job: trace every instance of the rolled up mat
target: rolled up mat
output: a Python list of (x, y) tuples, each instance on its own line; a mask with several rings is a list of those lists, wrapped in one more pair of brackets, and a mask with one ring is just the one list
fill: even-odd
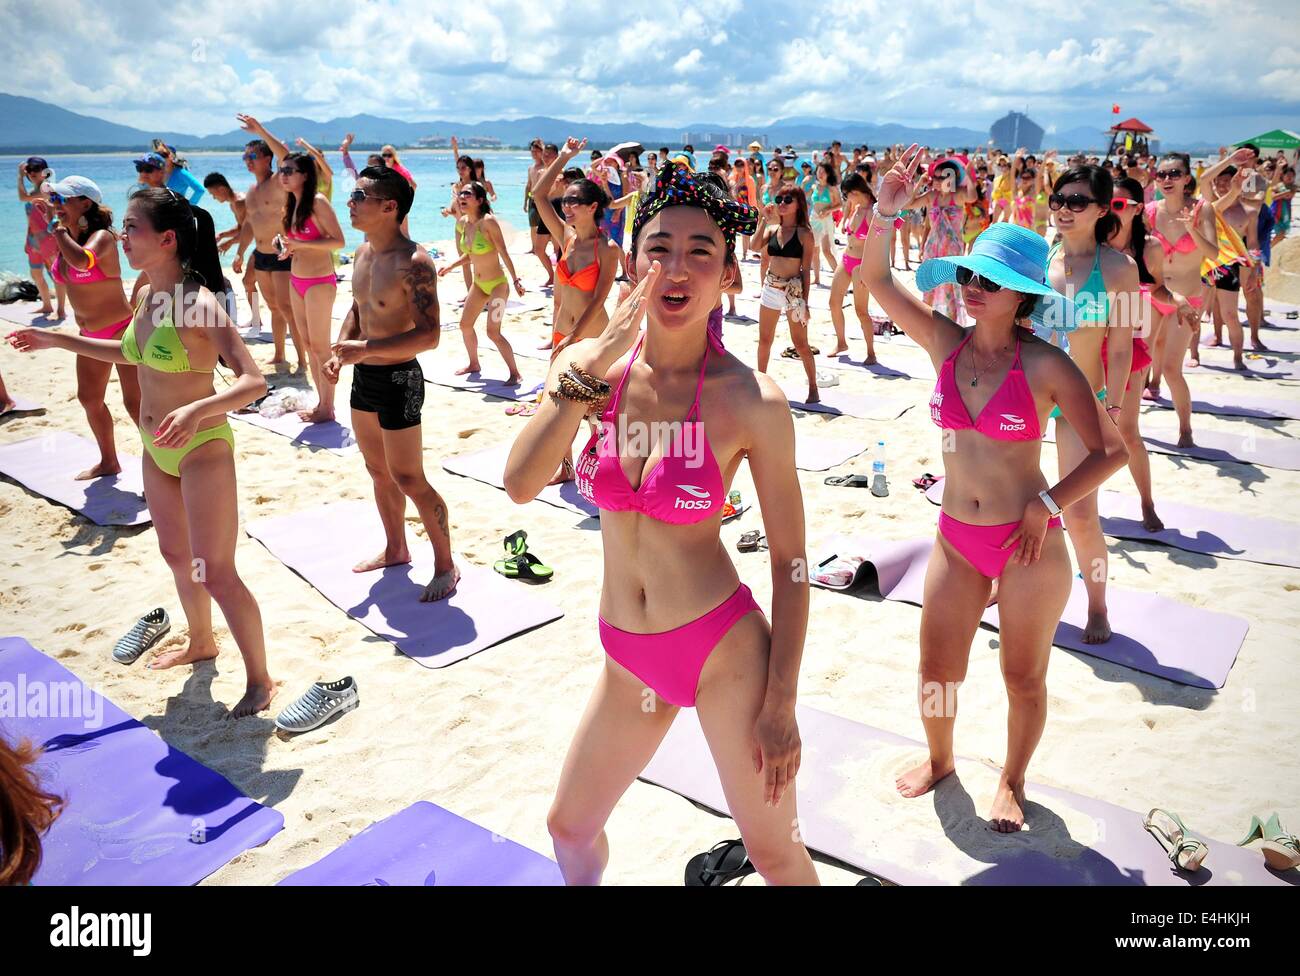
[[(443, 469), (449, 473), (479, 481), (504, 491), (503, 477), (505, 465), (513, 443), (508, 441), (483, 450), (461, 454), (446, 458), (442, 462)], [(594, 505), (580, 495), (575, 482), (571, 481), (557, 485), (550, 485), (542, 489), (535, 500), (587, 517), (599, 517), (599, 512)]]
[[(1215, 557), (1300, 568), (1300, 523), (1242, 515), (1232, 512), (1157, 500), (1157, 511), (1166, 527), (1162, 532), (1151, 533), (1142, 528), (1140, 498), (1118, 492), (1101, 491), (1098, 502), (1101, 527), (1104, 534), (1114, 537), (1170, 546), (1191, 552)], [(925, 492), (925, 496), (932, 504), (941, 505), (944, 479), (940, 479)]]
[(245, 796), (225, 778), (164, 742), (157, 734), (96, 693), (63, 666), (18, 637), (0, 638), (0, 687), (12, 692), (15, 709), (4, 711), (0, 731), (10, 743), (26, 738), (45, 750), (34, 767), (44, 789), (64, 798), (67, 805), (43, 840), (44, 854), (35, 885), (188, 885), (198, 883), (240, 853), (264, 843), (283, 828), (283, 816)]
[(345, 389), (336, 399), (336, 420), (323, 423), (310, 424), (300, 419), (296, 410), (271, 419), (258, 413), (228, 413), (229, 418), (264, 429), (288, 438), (296, 446), (321, 448), (335, 454), (346, 455), (356, 453), (359, 449), (352, 431), (349, 404)]
[(76, 474), (95, 465), (101, 456), (94, 441), (63, 431), (56, 431), (0, 446), (0, 472), (32, 491), (76, 511), (97, 524), (127, 526), (148, 524), (150, 518), (145, 501), (140, 458), (123, 452), (118, 443), (118, 456), (122, 469), (121, 473), (88, 481), (75, 481)]
[[(799, 832), (809, 848), (901, 885), (1286, 885), (1289, 881), (1269, 871), (1257, 852), (1214, 840), (1204, 868), (1195, 875), (1177, 874), (1158, 842), (1142, 827), (1142, 815), (1114, 804), (1034, 782), (1027, 783), (1026, 831), (1002, 835), (988, 828), (986, 817), (1000, 771), (975, 760), (958, 759), (956, 773), (942, 780), (933, 792), (911, 800), (897, 794), (893, 778), (926, 758), (926, 744), (800, 704), (796, 710), (803, 748), (798, 780)], [(728, 806), (695, 709), (683, 709), (640, 777), (726, 816)]]
[[(445, 353), (440, 360), (437, 355), (426, 352), (416, 355), (425, 373), (426, 381), (433, 384), (518, 401), (534, 399), (545, 383), (545, 376), (524, 376), (520, 384), (510, 385), (505, 384), (506, 370), (504, 364), (498, 363), (491, 366), (494, 375), (488, 377), (481, 373), (454, 375), (455, 366), (448, 363)], [(485, 354), (495, 355), (494, 349), (489, 353), (485, 349)]]
[(351, 617), (427, 668), (444, 667), (510, 638), (563, 617), (562, 611), (522, 587), (457, 555), (456, 564), (463, 575), (454, 594), (434, 603), (420, 603), (420, 596), (433, 575), (433, 556), (429, 542), (408, 538), (413, 563), (355, 574), (351, 568), (358, 562), (381, 551), (385, 540), (377, 512), (371, 502), (340, 502), (287, 515), (256, 520), (248, 524), (245, 531)]
[(868, 451), (868, 445), (863, 441), (840, 440), (818, 437), (802, 433), (796, 426), (796, 467), (801, 470), (810, 471), (824, 471), (838, 466)]
[[(1223, 688), (1250, 626), (1245, 619), (1182, 604), (1155, 593), (1136, 591), (1110, 584), (1107, 588), (1107, 601), (1113, 636), (1104, 644), (1087, 644), (1082, 640), (1087, 617), (1087, 591), (1082, 581), (1073, 577), (1071, 593), (1053, 638), (1054, 645), (1193, 687)], [(888, 541), (862, 537), (834, 537), (812, 549), (813, 585), (825, 586), (815, 580), (817, 568), (832, 557), (863, 559), (851, 583), (827, 588), (846, 590), (858, 585), (874, 570), (880, 594), (887, 599), (922, 605), (925, 575), (934, 540), (928, 539)], [(996, 629), (1001, 625), (996, 604), (985, 611), (981, 621)]]
[(819, 389), (820, 402), (809, 404), (798, 397), (807, 390), (806, 381), (781, 381), (780, 385), (787, 397), (791, 407), (801, 410), (851, 416), (857, 418), (883, 421), (896, 419), (912, 407), (914, 403), (900, 399), (848, 392), (841, 387), (824, 387)]
[[(1215, 415), (1248, 417), (1263, 419), (1300, 419), (1300, 400), (1256, 396), (1235, 391), (1226, 393), (1211, 393), (1193, 394), (1192, 412)], [(1162, 395), (1158, 401), (1142, 401), (1153, 408), (1174, 409), (1173, 401)]]
[[(1144, 426), (1142, 430), (1143, 440), (1149, 451), (1213, 462), (1233, 462), (1289, 470), (1300, 470), (1300, 440), (1269, 436), (1255, 427), (1243, 426), (1241, 433), (1221, 431), (1195, 430), (1196, 446), (1179, 448), (1177, 430), (1173, 428), (1148, 428)], [(1043, 440), (1055, 442), (1055, 423), (1050, 421)]]
[(367, 828), (318, 861), (281, 879), (278, 886), (555, 886), (564, 884), (557, 863), (541, 854), (491, 832), (432, 803), (421, 801)]

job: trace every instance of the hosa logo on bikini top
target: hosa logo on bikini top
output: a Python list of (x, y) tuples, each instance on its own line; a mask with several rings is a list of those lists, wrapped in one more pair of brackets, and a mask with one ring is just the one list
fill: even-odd
[(999, 426), (999, 431), (1016, 432), (1026, 430), (1026, 421), (1021, 417), (1011, 414), (1002, 414), (1003, 422)]
[(676, 485), (680, 490), (694, 496), (693, 500), (678, 498), (674, 499), (674, 508), (685, 510), (706, 510), (711, 507), (711, 500), (707, 491), (696, 486), (686, 485)]

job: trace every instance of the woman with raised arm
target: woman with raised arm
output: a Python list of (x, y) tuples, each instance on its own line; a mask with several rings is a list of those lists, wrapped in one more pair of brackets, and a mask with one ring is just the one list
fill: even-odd
[[(1000, 623), (1000, 657), (1009, 703), (1007, 756), (989, 815), (993, 828), (1006, 833), (1023, 827), (1027, 768), (1047, 722), (1046, 674), (1053, 637), (1071, 589), (1070, 563), (1060, 525), (1060, 510), (1089, 494), (1125, 462), (1121, 441), (1108, 441), (1087, 379), (1064, 351), (1036, 338), (1030, 325), (1069, 327), (1072, 305), (1046, 282), (1047, 244), (1041, 237), (1021, 227), (997, 223), (980, 235), (969, 254), (930, 259), (917, 270), (917, 286), (925, 291), (955, 281), (974, 327), (967, 329), (916, 298), (892, 278), (889, 268), (889, 224), (922, 187), (912, 185), (919, 149), (914, 143), (884, 178), (860, 269), (874, 297), (894, 323), (929, 353), (939, 378), (930, 402), (932, 420), (943, 430), (945, 479), (938, 533), (927, 570), (920, 633), (920, 710), (929, 748), (928, 759), (898, 777), (895, 786), (904, 797), (920, 797), (955, 769), (954, 737), (956, 690), (965, 678), (971, 643), (997, 580)], [(1084, 460), (1050, 489), (1041, 469), (1041, 432), (1052, 405), (1059, 405), (1087, 448)]]
[(808, 386), (807, 404), (819, 402), (815, 360), (808, 338), (809, 312), (807, 302), (811, 264), (818, 259), (814, 236), (809, 223), (806, 197), (792, 181), (780, 184), (771, 204), (764, 207), (756, 245), (766, 256), (768, 263), (761, 290), (757, 360), (758, 371), (766, 373), (777, 324), (783, 311), (790, 329), (792, 344), (805, 369)]
[(841, 187), (848, 214), (845, 229), (848, 240), (842, 260), (832, 280), (830, 298), (830, 314), (836, 337), (836, 347), (828, 354), (832, 358), (848, 352), (843, 305), (848, 289), (852, 287), (854, 308), (868, 348), (863, 365), (874, 365), (877, 361), (874, 350), (874, 328), (869, 312), (869, 290), (867, 284), (857, 273), (875, 204), (875, 198), (869, 182), (862, 173), (854, 172), (846, 176)]
[(333, 335), (332, 311), (337, 291), (337, 278), (331, 257), (346, 243), (336, 214), (324, 194), (319, 193), (315, 160), (307, 152), (290, 152), (282, 158), (278, 175), (286, 194), (280, 254), (292, 260), (290, 276), (292, 312), (301, 334), (306, 337), (311, 379), (319, 398), (314, 409), (300, 411), (299, 417), (310, 424), (334, 420), (335, 384), (325, 381), (322, 370), (330, 358)]
[(462, 264), (472, 268), (472, 281), (462, 312), (460, 326), (468, 357), (468, 365), (455, 371), (457, 376), (481, 372), (475, 323), (486, 305), (488, 309), (487, 333), (508, 367), (507, 384), (517, 384), (521, 379), (511, 345), (502, 333), (502, 324), (512, 282), (518, 295), (523, 296), (525, 289), (515, 270), (499, 224), (492, 212), (485, 187), (472, 180), (458, 191), (458, 205), (464, 214), (463, 253), (459, 259), (438, 271), (440, 278)]
[[(131, 322), (131, 309), (123, 289), (117, 236), (112, 225), (113, 215), (102, 203), (102, 193), (94, 182), (81, 176), (69, 176), (48, 186), (48, 200), (35, 200), (33, 205), (49, 223), (51, 237), (58, 250), (50, 266), (51, 278), (67, 292), (81, 337), (118, 340)], [(75, 476), (77, 480), (88, 480), (122, 471), (116, 452), (112, 417), (105, 398), (113, 366), (107, 362), (81, 354), (76, 360), (77, 394), (100, 452), (100, 462)], [(136, 369), (127, 363), (116, 365), (124, 405), (133, 422), (138, 426), (140, 413), (140, 387)]]
[[(1074, 299), (1076, 331), (1069, 332), (1068, 353), (1090, 381), (1101, 410), (1110, 422), (1102, 425), (1103, 432), (1118, 436), (1117, 425), (1133, 358), (1133, 329), (1141, 325), (1143, 304), (1135, 259), (1106, 244), (1119, 222), (1110, 210), (1113, 193), (1113, 179), (1101, 166), (1077, 165), (1063, 172), (1056, 180), (1048, 201), (1059, 236), (1049, 251), (1048, 283)], [(1088, 594), (1088, 615), (1083, 637), (1085, 644), (1103, 643), (1111, 637), (1106, 601), (1108, 560), (1106, 544), (1100, 526), (1097, 494), (1093, 492), (1065, 507), (1064, 521)], [(1071, 423), (1054, 409), (1059, 475), (1064, 478), (1088, 453)]]
[[(212, 630), (211, 603), (215, 599), (244, 660), (248, 689), (232, 710), (233, 717), (249, 716), (268, 708), (275, 688), (268, 670), (259, 604), (236, 572), (235, 553), (239, 532), (233, 435), (226, 415), (265, 395), (266, 381), (216, 297), (191, 275), (194, 264), (216, 262), (215, 240), (200, 241), (193, 209), (181, 196), (165, 188), (145, 188), (132, 195), (123, 222), (123, 249), (133, 269), (147, 276), (142, 298), (120, 340), (93, 338), (37, 329), (20, 329), (8, 338), (19, 351), (60, 348), (107, 363), (139, 365), (145, 496), (163, 557), (171, 570), (189, 628), (189, 647), (160, 654), (148, 664), (151, 669), (163, 669), (218, 657), (219, 648)], [(235, 376), (217, 393), (212, 376), (219, 358)], [(114, 656), (123, 663), (134, 662), (135, 657)]]
[[(578, 489), (600, 509), (605, 562), (599, 626), (605, 665), (569, 750), (548, 821), (560, 868), (569, 884), (599, 883), (610, 854), (604, 826), (617, 802), (656, 751), (680, 707), (695, 707), (750, 861), (770, 884), (815, 884), (816, 872), (797, 831), (795, 781), (801, 749), (795, 714), (796, 686), (808, 611), (801, 495), (794, 465), (794, 431), (786, 399), (775, 383), (720, 348), (709, 336), (708, 320), (737, 272), (734, 250), (736, 232), (753, 232), (756, 212), (732, 200), (717, 184), (667, 164), (640, 205), (632, 231), (630, 273), (638, 282), (599, 337), (571, 344), (552, 364), (547, 400), (515, 441), (505, 472), (505, 487), (516, 502), (529, 501), (544, 487), (586, 418), (601, 424), (579, 456)], [(741, 458), (747, 459), (767, 522), (773, 596), (771, 626), (738, 574), (719, 538), (721, 511)]]
[(1201, 277), (1202, 262), (1219, 255), (1214, 209), (1203, 200), (1188, 205), (1196, 186), (1187, 154), (1170, 152), (1162, 157), (1155, 170), (1155, 182), (1163, 198), (1147, 204), (1144, 211), (1145, 226), (1161, 245), (1163, 252), (1163, 277), (1174, 304), (1161, 304), (1153, 294), (1151, 304), (1161, 317), (1155, 327), (1151, 349), (1154, 362), (1150, 398), (1158, 398), (1160, 377), (1167, 379), (1179, 426), (1178, 447), (1193, 446), (1190, 392), (1182, 372), (1184, 359), (1210, 290)]
[[(58, 252), (50, 230), (48, 213), (36, 207), (39, 202), (48, 202), (47, 185), (54, 175), (43, 157), (32, 156), (18, 164), (17, 193), (24, 206), (27, 224), (24, 246), (31, 279), (37, 286), (42, 302), (40, 313), (47, 317), (56, 311), (51, 299), (50, 288), (43, 273), (48, 270)], [(66, 289), (55, 281), (57, 304), (57, 319), (65, 318)], [(32, 189), (26, 188), (29, 181)]]

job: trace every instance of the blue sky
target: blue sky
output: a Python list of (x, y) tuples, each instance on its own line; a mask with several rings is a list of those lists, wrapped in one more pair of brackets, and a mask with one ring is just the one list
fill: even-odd
[(1170, 140), (1228, 142), (1277, 126), (1300, 128), (1300, 58), (1293, 5), (1277, 0), (1191, 0), (1130, 4), (1092, 0), (915, 0), (818, 0), (812, 3), (727, 0), (550, 0), (476, 0), (465, 5), (406, 0), (257, 0), (227, 3), (51, 0), (7, 6), (11, 27), (0, 40), (7, 66), (4, 89), (125, 124), (205, 134), (232, 129), (236, 110), (267, 117), (291, 114), (323, 119), (363, 112), (407, 119), (479, 120), (542, 114), (579, 120), (760, 126), (780, 117), (815, 116), (927, 126), (958, 125), (981, 129), (1009, 109), (1025, 110), (1050, 131), (1110, 124), (1113, 101)]

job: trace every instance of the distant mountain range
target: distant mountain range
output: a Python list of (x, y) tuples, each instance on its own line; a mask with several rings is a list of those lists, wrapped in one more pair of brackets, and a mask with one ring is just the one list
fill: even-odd
[[(956, 127), (924, 128), (812, 117), (780, 119), (766, 126), (695, 123), (678, 129), (634, 123), (595, 123), (540, 117), (467, 123), (438, 120), (415, 122), (361, 114), (322, 122), (295, 116), (262, 120), (268, 129), (286, 141), (299, 137), (328, 150), (338, 145), (346, 133), (353, 132), (357, 148), (362, 150), (390, 143), (402, 147), (433, 136), (491, 137), (506, 146), (525, 147), (534, 137), (558, 143), (570, 135), (585, 136), (594, 147), (611, 146), (624, 141), (638, 141), (650, 148), (666, 145), (678, 148), (685, 133), (755, 133), (764, 136), (769, 145), (823, 146), (838, 138), (848, 146), (863, 143), (873, 146), (915, 142), (940, 147), (972, 148), (988, 144), (988, 131)], [(155, 137), (184, 151), (241, 149), (250, 136), (239, 128), (205, 137), (176, 132), (150, 132), (75, 113), (35, 99), (0, 93), (0, 151), (39, 152), (146, 150)], [(1060, 148), (1104, 151), (1110, 139), (1104, 131), (1082, 127), (1046, 136), (1043, 144)], [(1178, 147), (1194, 152), (1217, 148), (1207, 145)]]

